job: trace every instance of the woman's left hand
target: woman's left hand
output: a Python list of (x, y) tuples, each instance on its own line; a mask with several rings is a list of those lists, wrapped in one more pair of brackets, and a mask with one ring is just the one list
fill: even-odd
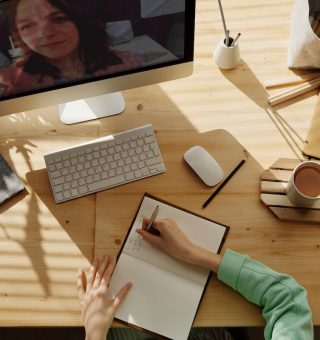
[(95, 258), (92, 264), (88, 276), (88, 280), (82, 269), (79, 269), (78, 273), (77, 286), (79, 295), (79, 299), (86, 332), (86, 340), (97, 340), (106, 340), (106, 335), (113, 321), (114, 316), (119, 306), (126, 296), (132, 285), (131, 283), (128, 283), (122, 287), (118, 294), (113, 299), (107, 298), (107, 292), (110, 279), (116, 263), (116, 259), (111, 256), (104, 256), (102, 260)]

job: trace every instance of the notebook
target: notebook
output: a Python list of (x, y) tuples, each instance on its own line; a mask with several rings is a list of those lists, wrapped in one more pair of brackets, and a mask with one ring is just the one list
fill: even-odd
[(8, 164), (2, 156), (0, 154), (0, 204), (4, 202), (24, 189), (23, 185), (19, 179), (12, 170)]
[(159, 211), (157, 219), (166, 218), (174, 219), (181, 229), (192, 242), (217, 253), (220, 251), (226, 237), (229, 227), (200, 216), (150, 195), (145, 194), (134, 218), (123, 246), (120, 252), (115, 270), (110, 281), (109, 290), (110, 297), (115, 295), (125, 283), (132, 282), (133, 286), (123, 303), (116, 313), (116, 319), (171, 339), (180, 340), (187, 339), (190, 330), (211, 272), (209, 270), (174, 259), (162, 251), (152, 246), (145, 241), (134, 231), (142, 226), (142, 217), (151, 215), (157, 205), (159, 205)]

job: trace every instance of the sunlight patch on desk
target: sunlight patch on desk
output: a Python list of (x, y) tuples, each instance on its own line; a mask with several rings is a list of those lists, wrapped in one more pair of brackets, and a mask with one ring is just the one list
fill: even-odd
[(3, 255), (12, 256), (21, 254), (25, 250), (33, 250), (35, 256), (44, 257), (44, 256), (53, 257), (57, 259), (62, 259), (66, 258), (71, 259), (78, 258), (77, 249), (75, 245), (71, 243), (66, 241), (61, 243), (60, 241), (56, 242), (50, 240), (46, 241), (41, 241), (41, 250), (37, 249), (39, 242), (37, 241), (32, 242), (30, 239), (28, 242), (28, 246), (24, 246), (23, 242), (25, 238), (14, 237), (10, 241), (5, 238), (0, 238), (1, 247), (0, 250), (0, 256)]
[[(192, 83), (192, 79), (187, 79), (185, 85), (175, 86), (174, 82), (158, 85), (165, 94), (174, 104), (178, 112), (185, 118), (186, 122), (198, 132), (202, 133), (221, 128), (227, 129), (234, 134), (241, 135), (245, 135), (261, 121), (261, 114), (258, 114), (261, 109), (258, 109), (256, 103), (248, 101), (248, 97), (240, 91), (231, 100), (229, 94), (233, 85), (226, 81), (220, 82), (205, 79), (203, 83), (197, 79), (196, 85)], [(243, 119), (250, 117), (250, 124), (244, 129)], [(186, 91), (189, 91), (184, 88), (190, 88), (189, 95), (186, 96)], [(213, 74), (209, 77), (214, 78)], [(180, 88), (183, 87), (183, 92)]]

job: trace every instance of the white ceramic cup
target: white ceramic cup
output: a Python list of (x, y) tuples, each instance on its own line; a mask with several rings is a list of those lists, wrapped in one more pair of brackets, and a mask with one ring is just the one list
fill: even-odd
[[(225, 39), (222, 39), (214, 51), (213, 56), (215, 62), (219, 68), (226, 69), (232, 69), (236, 67), (240, 62), (241, 61), (240, 56), (240, 51), (239, 47), (238, 42), (235, 42), (234, 46), (227, 46), (225, 42)], [(232, 44), (233, 38), (230, 38)]]
[(320, 198), (320, 164), (312, 161), (306, 161), (297, 165), (293, 171), (289, 180), (286, 190), (287, 196), (291, 202), (295, 205), (305, 207), (309, 207), (316, 203)]

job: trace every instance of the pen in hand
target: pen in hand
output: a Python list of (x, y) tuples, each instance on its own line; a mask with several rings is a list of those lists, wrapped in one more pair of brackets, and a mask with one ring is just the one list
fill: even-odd
[(148, 224), (145, 228), (146, 231), (151, 233), (155, 235), (160, 235), (159, 231), (152, 227), (153, 224), (158, 214), (159, 210), (159, 205), (157, 205), (150, 219)]

